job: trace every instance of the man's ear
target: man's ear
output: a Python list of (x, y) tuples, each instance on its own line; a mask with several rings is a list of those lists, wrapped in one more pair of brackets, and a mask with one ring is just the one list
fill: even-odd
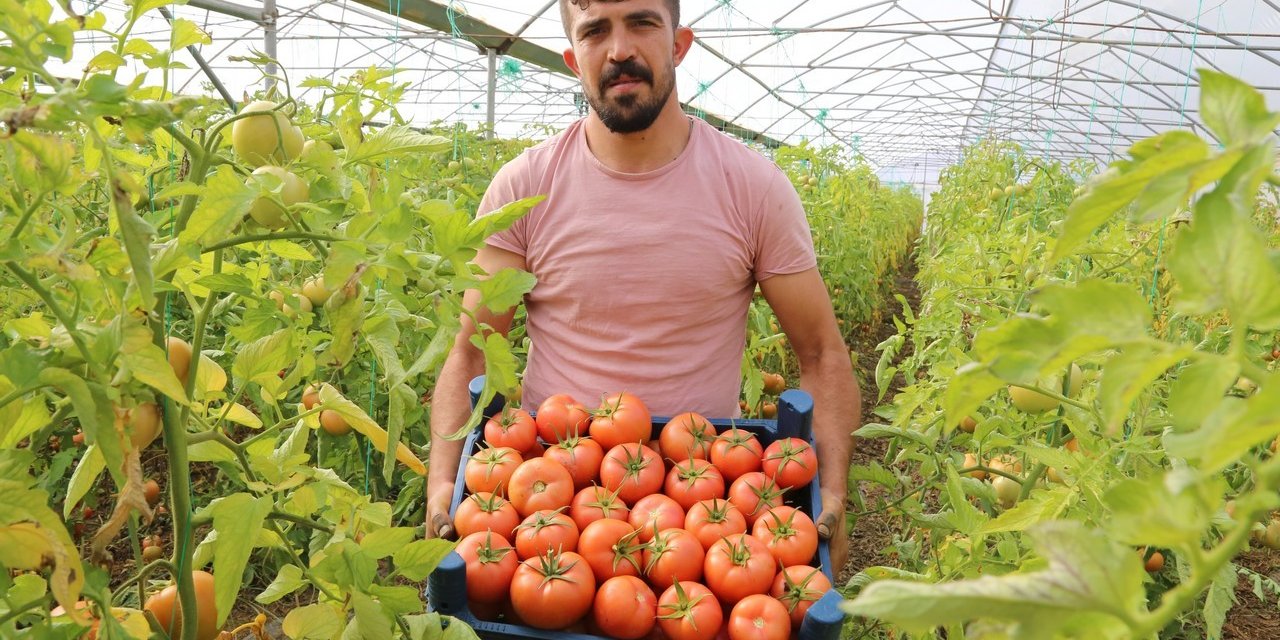
[(565, 63), (574, 74), (579, 78), (581, 78), (581, 74), (574, 50), (570, 47), (565, 49), (563, 52), (563, 59)]
[(695, 37), (693, 31), (688, 27), (681, 26), (676, 29), (675, 34), (673, 52), (674, 65), (678, 66), (691, 49)]

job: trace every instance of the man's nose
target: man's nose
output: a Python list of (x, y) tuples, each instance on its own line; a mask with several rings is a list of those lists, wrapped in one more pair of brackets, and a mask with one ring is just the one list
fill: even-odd
[(611, 37), (609, 45), (609, 57), (611, 62), (622, 62), (634, 58), (636, 53), (636, 43), (629, 33), (624, 29), (614, 31)]

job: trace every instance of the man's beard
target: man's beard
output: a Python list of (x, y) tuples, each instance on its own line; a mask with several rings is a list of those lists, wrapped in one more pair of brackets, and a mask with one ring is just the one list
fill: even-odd
[[(674, 69), (669, 69), (664, 83), (659, 87), (654, 84), (653, 75), (648, 69), (629, 59), (609, 69), (601, 79), (597, 92), (587, 92), (588, 103), (608, 129), (613, 133), (626, 134), (639, 132), (648, 129), (661, 113), (674, 89)], [(652, 90), (652, 96), (647, 100), (642, 100), (635, 94), (624, 94), (615, 98), (612, 102), (607, 102), (606, 97), (609, 85), (623, 75), (648, 83)]]

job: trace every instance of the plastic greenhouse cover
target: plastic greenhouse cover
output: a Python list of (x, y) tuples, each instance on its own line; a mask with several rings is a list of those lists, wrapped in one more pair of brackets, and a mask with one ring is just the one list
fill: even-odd
[[(838, 145), (846, 154), (863, 156), (886, 180), (929, 186), (963, 148), (986, 135), (1015, 140), (1035, 154), (1068, 160), (1083, 157), (1106, 163), (1134, 141), (1171, 128), (1188, 127), (1207, 135), (1199, 120), (1196, 69), (1206, 67), (1233, 74), (1263, 89), (1272, 109), (1280, 109), (1280, 5), (1274, 0), (901, 0), (873, 1), (803, 0), (682, 0), (682, 22), (694, 28), (698, 43), (678, 70), (678, 96), (694, 110), (713, 114), (782, 142)], [(567, 46), (555, 0), (346, 0), (335, 2), (277, 1), (278, 57), (294, 84), (308, 76), (341, 77), (370, 66), (393, 68), (410, 87), (400, 111), (413, 124), (426, 126), (439, 121), (483, 124), (487, 117), (488, 61), (456, 23), (476, 19), (557, 55)], [(583, 114), (576, 80), (511, 56), (497, 57), (495, 127), (497, 135), (543, 137)], [(190, 5), (169, 5), (175, 16), (196, 22), (214, 41), (199, 48), (217, 76), (237, 99), (262, 87), (259, 72), (229, 58), (264, 48), (261, 24)], [(207, 78), (184, 52), (176, 57), (191, 68), (172, 72), (169, 84), (175, 91), (213, 93)], [(74, 11), (104, 11), (110, 30), (123, 25), (126, 6), (121, 0), (71, 1)], [(153, 12), (134, 31), (164, 49), (172, 29), (162, 16)], [(103, 33), (78, 49), (66, 72), (75, 77), (93, 55), (115, 43)], [(451, 28), (442, 32), (404, 17), (426, 9), (442, 10)], [(138, 65), (121, 71), (122, 79), (148, 70)], [(236, 0), (247, 12), (261, 11), (261, 4)]]

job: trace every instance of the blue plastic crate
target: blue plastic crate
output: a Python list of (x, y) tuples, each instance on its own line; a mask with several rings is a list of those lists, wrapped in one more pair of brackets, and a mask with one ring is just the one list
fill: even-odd
[[(451, 552), (428, 578), (426, 596), (432, 610), (456, 617), (472, 626), (480, 637), (489, 640), (512, 640), (520, 638), (537, 638), (549, 640), (605, 640), (602, 636), (588, 634), (541, 630), (528, 626), (481, 620), (471, 613), (467, 602), (465, 564), (459, 555)], [(709, 419), (719, 432), (733, 426), (754, 434), (764, 447), (781, 438), (796, 437), (812, 442), (812, 397), (804, 391), (792, 389), (783, 392), (778, 399), (778, 420), (734, 419)], [(811, 606), (796, 637), (802, 640), (833, 640), (838, 637), (843, 620), (843, 615), (838, 606), (842, 598), (834, 588)], [(801, 510), (815, 518), (821, 509), (821, 496), (818, 490), (819, 481), (817, 476), (807, 487), (788, 492), (784, 502)], [(828, 542), (820, 541), (815, 561), (834, 586)], [(464, 464), (460, 464), (450, 511), (452, 517), (465, 496)], [(464, 460), (482, 446), (483, 430), (483, 424), (468, 435), (463, 448)], [(471, 380), (469, 388), (472, 404), (478, 400), (484, 383), (483, 376)], [(655, 440), (670, 417), (653, 416), (653, 436)], [(505, 400), (496, 397), (484, 414), (490, 416), (500, 412)]]

